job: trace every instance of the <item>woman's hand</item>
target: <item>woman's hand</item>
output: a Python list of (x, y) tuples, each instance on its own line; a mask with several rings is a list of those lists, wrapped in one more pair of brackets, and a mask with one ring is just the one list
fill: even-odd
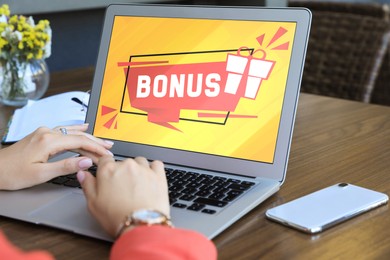
[[(15, 144), (0, 150), (0, 161), (2, 166), (0, 169), (0, 189), (9, 190), (15, 190), (30, 187), (47, 181), (58, 176), (74, 173), (81, 169), (87, 169), (103, 155), (113, 155), (108, 149), (112, 148), (112, 143), (94, 137), (84, 132), (88, 127), (87, 123), (83, 125), (67, 126), (66, 128), (68, 134), (64, 135), (58, 130), (60, 127), (53, 129), (42, 127), (38, 129)], [(73, 151), (81, 154), (81, 156), (69, 158), (54, 162), (48, 162), (49, 158), (64, 151)]]
[[(86, 147), (79, 146), (74, 146), (73, 144), (73, 148), (66, 149), (80, 154), (82, 155), (91, 158), (96, 164), (100, 156), (108, 154), (102, 150), (102, 148), (109, 149), (112, 147), (113, 143), (108, 141), (103, 140), (87, 133), (84, 132), (88, 129), (88, 124), (83, 124), (81, 125), (75, 125), (63, 127), (64, 126), (59, 126), (52, 129), (56, 132), (61, 133), (61, 128), (65, 128), (67, 133), (67, 135), (79, 136), (83, 136), (93, 141), (93, 143), (89, 142), (89, 144), (93, 144), (100, 150), (96, 151), (92, 150), (89, 148), (95, 149), (91, 147), (86, 149), (84, 148)], [(107, 152), (111, 155), (113, 154), (112, 153), (108, 151)], [(100, 147), (95, 145), (100, 145)]]
[(82, 186), (88, 203), (88, 208), (92, 214), (109, 234), (114, 237), (118, 231), (120, 226), (124, 221), (126, 216), (139, 209), (151, 209), (160, 211), (169, 217), (170, 213), (167, 182), (163, 163), (159, 161), (154, 161), (150, 164), (144, 157), (138, 157), (134, 159), (129, 159), (119, 162), (115, 162), (113, 158), (109, 156), (104, 156), (99, 159), (97, 177), (93, 177), (88, 171), (79, 171), (77, 175), (78, 179)]

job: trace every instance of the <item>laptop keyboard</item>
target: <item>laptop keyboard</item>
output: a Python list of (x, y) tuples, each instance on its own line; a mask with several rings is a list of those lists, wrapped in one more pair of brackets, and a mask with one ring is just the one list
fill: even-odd
[[(165, 168), (168, 184), (170, 206), (177, 208), (190, 210), (208, 214), (215, 214), (244, 193), (252, 188), (256, 183), (253, 181), (249, 181), (206, 174), (189, 171), (177, 170), (178, 169)], [(59, 185), (63, 185), (68, 187), (81, 188), (80, 184), (77, 179), (76, 174), (71, 174), (69, 175), (57, 177), (48, 182)], [(96, 167), (92, 167), (88, 170), (93, 174), (96, 175)]]
[(234, 200), (255, 185), (255, 182), (243, 181), (236, 179), (210, 175), (193, 172), (171, 169), (166, 167), (166, 172), (168, 184), (170, 204), (174, 207), (197, 211), (208, 214), (214, 214)]

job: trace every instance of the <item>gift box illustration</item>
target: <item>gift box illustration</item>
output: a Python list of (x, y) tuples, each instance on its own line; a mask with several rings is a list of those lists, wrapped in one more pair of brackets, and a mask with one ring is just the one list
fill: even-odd
[[(238, 50), (237, 54), (228, 54), (226, 63), (227, 79), (225, 87), (225, 93), (236, 94), (238, 89), (241, 85), (241, 81), (246, 81), (245, 92), (244, 97), (247, 98), (255, 99), (263, 79), (268, 79), (269, 76), (275, 63), (274, 61), (265, 60), (266, 54), (264, 50), (259, 49), (255, 51), (249, 56), (245, 56), (241, 55), (241, 51), (245, 48), (245, 49), (249, 49), (247, 47), (243, 47)], [(262, 58), (255, 58), (253, 54), (262, 53)]]

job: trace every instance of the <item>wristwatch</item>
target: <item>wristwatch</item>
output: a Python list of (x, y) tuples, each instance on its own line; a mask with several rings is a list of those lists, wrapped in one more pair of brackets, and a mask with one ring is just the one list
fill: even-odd
[(116, 237), (119, 237), (126, 228), (130, 226), (140, 226), (145, 225), (143, 226), (160, 225), (172, 227), (173, 227), (172, 223), (169, 217), (168, 217), (160, 211), (147, 209), (143, 209), (135, 211), (133, 213), (127, 216), (126, 217), (124, 221), (118, 230)]

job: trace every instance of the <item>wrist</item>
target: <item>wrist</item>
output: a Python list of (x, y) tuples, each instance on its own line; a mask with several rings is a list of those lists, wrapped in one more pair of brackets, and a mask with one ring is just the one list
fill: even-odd
[(131, 215), (126, 216), (124, 220), (118, 228), (115, 237), (117, 238), (123, 234), (138, 226), (147, 226), (160, 225), (164, 226), (173, 227), (172, 223), (169, 217), (161, 212), (156, 210), (144, 209), (134, 211)]

